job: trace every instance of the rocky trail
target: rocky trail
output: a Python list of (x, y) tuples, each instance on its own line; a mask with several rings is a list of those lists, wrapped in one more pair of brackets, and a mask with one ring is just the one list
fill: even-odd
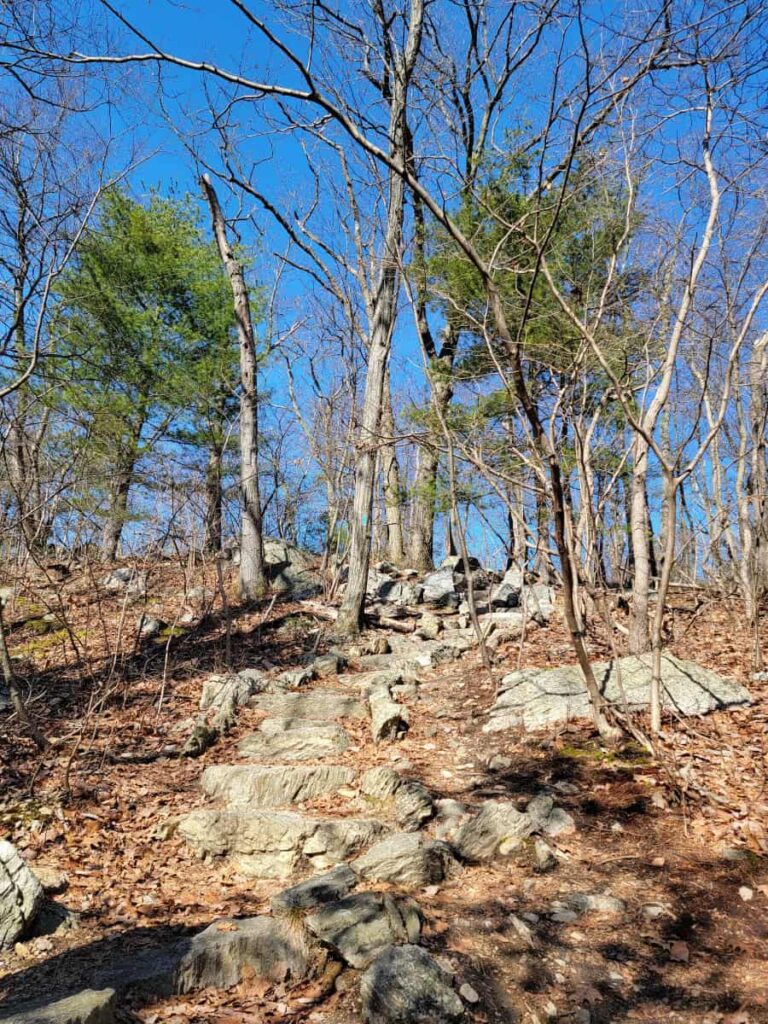
[[(147, 927), (113, 928), (109, 935), (77, 940), (79, 921), (33, 926), (44, 900), (43, 886), (9, 843), (0, 844), (0, 902), (12, 891), (17, 921), (4, 919), (6, 943), (22, 960), (6, 959), (0, 1019), (22, 1024), (97, 1024), (119, 1020), (318, 1021), (326, 1024), (521, 1021), (530, 1024), (674, 1020), (737, 1024), (768, 1019), (768, 885), (762, 857), (691, 833), (685, 800), (674, 806), (659, 769), (636, 744), (605, 752), (588, 736), (581, 685), (572, 668), (530, 668), (492, 675), (481, 666), (474, 634), (452, 598), (455, 573), (434, 576), (413, 623), (403, 612), (415, 595), (384, 573), (385, 614), (414, 628), (373, 631), (356, 645), (329, 649), (280, 670), (247, 669), (206, 679), (188, 754), (171, 786), (163, 760), (134, 769), (146, 782), (151, 815), (134, 802), (132, 824), (151, 848), (156, 872), (175, 871), (175, 914), (155, 887)], [(735, 719), (752, 699), (743, 686), (671, 654), (666, 662), (667, 704), (677, 714)], [(563, 645), (552, 592), (538, 588), (536, 615), (487, 601), (480, 620), (508, 666), (527, 631), (544, 647)], [(641, 706), (650, 669), (639, 659), (622, 659), (620, 688), (630, 707)], [(605, 662), (605, 692), (615, 700), (617, 665)], [(206, 894), (217, 893), (225, 913), (206, 916)]]

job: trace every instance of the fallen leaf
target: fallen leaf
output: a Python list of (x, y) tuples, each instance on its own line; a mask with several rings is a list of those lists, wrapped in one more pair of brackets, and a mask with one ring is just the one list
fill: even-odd
[(669, 950), (670, 959), (676, 962), (687, 963), (689, 962), (690, 952), (687, 943), (680, 941), (675, 941), (670, 945)]

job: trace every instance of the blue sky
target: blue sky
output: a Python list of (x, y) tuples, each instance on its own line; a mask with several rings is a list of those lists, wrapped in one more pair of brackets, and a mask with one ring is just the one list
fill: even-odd
[[(156, 87), (157, 70), (125, 66), (111, 76), (117, 102), (109, 112), (103, 107), (95, 116), (105, 129), (125, 133), (114, 157), (118, 163), (135, 137), (143, 158), (128, 178), (135, 195), (155, 186), (162, 192), (198, 192), (194, 159), (184, 145), (199, 145), (204, 157), (218, 163), (215, 146), (203, 130), (207, 88), (215, 88), (209, 78), (167, 67), (162, 70), (162, 91)], [(180, 56), (214, 62), (271, 80), (292, 81), (283, 59), (275, 61), (262, 39), (228, 0), (203, 3), (178, 0), (125, 0), (119, 7), (156, 46)], [(256, 180), (277, 206), (288, 212), (303, 209), (310, 197), (313, 183), (294, 134), (269, 132), (259, 105), (250, 104), (234, 109), (240, 132), (239, 151), (248, 153)], [(396, 333), (393, 381), (406, 400), (422, 397), (424, 386), (421, 363), (409, 312), (405, 309)], [(545, 103), (550, 55), (545, 54), (526, 72), (511, 113), (517, 122), (538, 121)], [(259, 232), (244, 223), (243, 241), (253, 249), (260, 281), (268, 286), (275, 273), (274, 250), (284, 251), (284, 237), (267, 215), (259, 215)], [(307, 280), (296, 273), (285, 277), (281, 294), (281, 319), (284, 324), (301, 315)], [(334, 218), (333, 199), (340, 182), (326, 179), (328, 190), (323, 199), (324, 229), (334, 244), (341, 243), (344, 224)], [(674, 190), (664, 191), (666, 169), (660, 164), (650, 194), (659, 207), (674, 211), (679, 199)], [(118, 25), (112, 47), (113, 52), (145, 52), (149, 47)], [(695, 115), (670, 122), (665, 144), (683, 143)], [(254, 3), (251, 7), (283, 36), (288, 32), (271, 3)], [(278, 361), (265, 372), (265, 381), (280, 402), (285, 381)], [(226, 195), (222, 189), (222, 201), (230, 214), (242, 200), (245, 213), (255, 206), (251, 199)], [(587, 4), (593, 15), (610, 19), (620, 5)], [(104, 12), (97, 0), (90, 0), (94, 12)], [(673, 110), (679, 97), (670, 95), (668, 109)], [(311, 321), (303, 329), (311, 333)], [(339, 76), (347, 69), (339, 65)]]

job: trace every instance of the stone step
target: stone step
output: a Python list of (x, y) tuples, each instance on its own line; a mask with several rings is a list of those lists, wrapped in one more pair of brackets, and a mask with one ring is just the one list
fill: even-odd
[(318, 688), (308, 692), (258, 695), (249, 701), (249, 706), (262, 711), (273, 717), (295, 719), (330, 721), (346, 717), (359, 719), (366, 717), (366, 709), (362, 702), (355, 697), (341, 691)]
[(343, 728), (337, 724), (321, 721), (282, 718), (268, 719), (261, 723), (259, 732), (243, 739), (238, 745), (238, 751), (249, 757), (273, 760), (301, 761), (325, 757), (342, 752), (349, 746), (349, 739)]
[(356, 779), (356, 770), (340, 765), (303, 766), (299, 765), (214, 765), (205, 769), (201, 778), (201, 786), (206, 794), (229, 805), (252, 808), (285, 807), (292, 804), (305, 802), (336, 791), (341, 787), (351, 784)]
[(198, 857), (231, 857), (238, 870), (251, 877), (268, 878), (287, 878), (299, 870), (324, 871), (353, 856), (381, 837), (387, 827), (377, 819), (334, 819), (316, 818), (289, 811), (247, 811), (242, 809), (220, 810), (199, 809), (185, 816), (178, 824), (178, 832)]

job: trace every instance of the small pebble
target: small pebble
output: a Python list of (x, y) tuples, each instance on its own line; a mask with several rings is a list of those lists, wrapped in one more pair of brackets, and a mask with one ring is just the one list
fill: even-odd
[(479, 995), (473, 987), (467, 983), (460, 985), (459, 994), (465, 1002), (472, 1004), (478, 1003), (480, 999)]
[(664, 915), (665, 911), (664, 907), (659, 904), (647, 904), (642, 907), (641, 912), (644, 917), (650, 920), (656, 919)]
[(738, 891), (740, 897), (744, 902), (748, 902), (752, 900), (754, 895), (753, 890), (746, 886), (741, 886)]
[(578, 920), (579, 915), (573, 911), (567, 910), (561, 910), (552, 914), (552, 920), (557, 923), (572, 923)]

